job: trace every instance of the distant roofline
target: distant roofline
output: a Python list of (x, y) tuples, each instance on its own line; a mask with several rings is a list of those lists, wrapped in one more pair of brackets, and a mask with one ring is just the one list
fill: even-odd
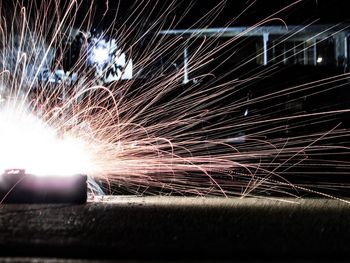
[(292, 35), (296, 37), (304, 37), (309, 35), (313, 35), (317, 38), (322, 38), (340, 33), (350, 34), (350, 24), (325, 24), (321, 25), (292, 25), (288, 26), (280, 25), (247, 26), (231, 27), (210, 28), (192, 29), (179, 29), (163, 30), (158, 33), (164, 35), (180, 35), (185, 36), (190, 38), (203, 37), (205, 36), (210, 37), (215, 37), (256, 36), (262, 36), (267, 33), (273, 35)]

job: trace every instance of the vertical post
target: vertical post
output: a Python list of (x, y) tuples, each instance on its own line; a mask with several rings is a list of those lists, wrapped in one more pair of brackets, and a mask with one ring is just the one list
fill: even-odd
[(314, 39), (313, 48), (313, 60), (315, 67), (317, 64), (317, 41), (318, 40)]
[(304, 65), (307, 65), (308, 63), (308, 56), (307, 52), (308, 48), (307, 43), (304, 39), (304, 44), (303, 55)]
[(345, 35), (344, 38), (344, 63), (345, 67), (348, 67), (349, 62), (348, 57), (348, 35)]
[(337, 33), (334, 37), (335, 45), (335, 57), (337, 66), (344, 66), (346, 62), (347, 52), (347, 45), (346, 34), (343, 32), (339, 32), (341, 33)]
[(183, 84), (187, 84), (189, 81), (188, 63), (188, 49), (186, 46), (184, 49), (183, 59), (184, 57), (184, 73)]
[(268, 50), (267, 43), (269, 39), (269, 33), (265, 32), (263, 34), (263, 61), (264, 65), (267, 65), (268, 61)]
[(293, 41), (293, 60), (294, 62), (292, 63), (297, 64), (298, 60), (297, 62), (297, 55), (295, 41)]

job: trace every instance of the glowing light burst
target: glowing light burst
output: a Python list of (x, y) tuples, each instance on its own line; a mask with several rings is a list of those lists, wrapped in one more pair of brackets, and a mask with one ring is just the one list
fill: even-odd
[[(166, 193), (208, 195), (234, 195), (243, 196), (271, 192), (295, 195), (297, 190), (322, 194), (320, 190), (310, 189), (302, 184), (296, 185), (289, 182), (292, 168), (298, 167), (300, 175), (310, 175), (310, 168), (322, 165), (329, 168), (335, 165), (342, 168), (333, 173), (345, 174), (350, 171), (350, 162), (340, 158), (327, 160), (326, 155), (338, 156), (335, 150), (343, 149), (342, 157), (350, 150), (342, 144), (334, 144), (332, 140), (342, 138), (346, 141), (350, 136), (348, 129), (338, 128), (338, 124), (325, 129), (304, 135), (286, 136), (277, 135), (289, 125), (285, 121), (296, 122), (294, 126), (323, 124), (337, 115), (349, 112), (348, 108), (329, 111), (321, 109), (310, 114), (299, 113), (279, 113), (273, 108), (275, 101), (288, 94), (292, 103), (298, 97), (318, 95), (320, 87), (332, 85), (332, 89), (340, 88), (349, 77), (347, 73), (299, 85), (293, 85), (249, 99), (241, 97), (241, 91), (255, 81), (273, 74), (275, 67), (266, 67), (246, 78), (223, 80), (228, 75), (257, 57), (248, 58), (237, 67), (220, 76), (213, 77), (212, 73), (204, 70), (223, 49), (229, 46), (234, 50), (241, 36), (259, 26), (272, 21), (274, 17), (296, 5), (298, 1), (269, 16), (239, 35), (222, 44), (216, 44), (217, 36), (212, 39), (204, 37), (198, 41), (186, 64), (177, 62), (183, 57), (183, 49), (194, 44), (181, 36), (172, 37), (154, 34), (176, 24), (175, 19), (169, 26), (164, 22), (176, 7), (176, 1), (162, 5), (160, 9), (154, 8), (150, 2), (135, 4), (131, 15), (117, 27), (117, 19), (111, 24), (110, 37), (118, 39), (118, 46), (127, 54), (132, 52), (136, 78), (127, 82), (117, 82), (104, 86), (98, 86), (94, 68), (87, 68), (85, 63), (89, 60), (88, 39), (83, 32), (90, 32), (93, 13), (93, 0), (83, 22), (76, 20), (81, 3), (77, 1), (68, 1), (62, 8), (56, 1), (46, 0), (38, 6), (30, 2), (29, 6), (15, 5), (13, 18), (0, 6), (1, 23), (0, 30), (0, 100), (0, 171), (7, 169), (24, 169), (30, 173), (41, 175), (68, 175), (76, 173), (85, 173), (96, 180), (100, 179), (108, 185), (112, 184), (121, 185), (135, 193)], [(69, 85), (62, 79), (54, 85), (39, 81), (42, 72), (60, 70), (65, 60), (64, 55), (69, 47), (74, 30), (83, 34), (82, 50), (69, 71), (77, 73), (78, 81)], [(226, 4), (222, 1), (194, 26), (204, 28), (210, 26), (210, 20), (216, 17)], [(92, 54), (95, 62), (106, 63), (110, 58), (103, 47), (96, 46)], [(164, 54), (178, 70), (172, 71), (170, 66), (162, 67), (151, 63)], [(188, 83), (184, 90), (181, 86), (185, 70), (197, 75), (196, 81)], [(136, 48), (142, 42), (147, 42), (147, 47)], [(268, 105), (260, 110), (256, 106), (261, 104)], [(156, 15), (151, 24), (144, 23)], [(127, 20), (131, 20), (131, 28), (126, 27)], [(327, 188), (333, 185), (325, 183), (323, 187)], [(116, 35), (114, 26), (120, 29)]]
[(91, 49), (90, 60), (92, 64), (97, 63), (97, 65), (102, 65), (106, 64), (111, 60), (110, 56), (109, 49), (105, 40), (99, 40)]
[(0, 143), (0, 171), (4, 171), (8, 169), (24, 169), (27, 173), (42, 176), (52, 175), (67, 176), (75, 174), (86, 173), (91, 169), (92, 160), (89, 159), (87, 149), (79, 139), (64, 135), (60, 138), (55, 130), (33, 115), (14, 108), (0, 109), (0, 128), (1, 132)]

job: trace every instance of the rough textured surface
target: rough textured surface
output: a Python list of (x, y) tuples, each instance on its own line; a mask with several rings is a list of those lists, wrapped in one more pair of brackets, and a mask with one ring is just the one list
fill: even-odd
[(225, 259), (298, 258), (332, 259), (349, 257), (348, 252), (350, 245), (350, 205), (344, 202), (322, 199), (291, 199), (283, 201), (248, 198), (244, 199), (160, 197), (125, 197), (107, 197), (107, 198), (82, 205), (1, 205), (0, 210), (0, 256), (13, 256), (79, 258), (154, 259), (187, 259), (189, 254), (196, 259)]

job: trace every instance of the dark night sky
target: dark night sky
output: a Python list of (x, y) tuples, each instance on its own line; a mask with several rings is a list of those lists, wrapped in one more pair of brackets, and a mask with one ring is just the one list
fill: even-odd
[[(343, 22), (350, 17), (349, 16), (347, 5), (347, 1), (331, 0), (307, 0), (298, 2), (289, 0), (257, 0), (237, 21), (238, 24), (249, 24), (256, 23), (293, 3), (296, 3), (294, 6), (276, 15), (284, 20), (289, 24), (296, 24), (305, 23), (316, 19), (320, 19), (319, 23), (332, 23)], [(247, 6), (254, 1), (246, 1), (238, 0), (240, 1), (228, 0), (225, 7), (218, 20), (213, 23), (220, 25), (236, 16), (243, 11), (246, 6)], [(204, 15), (206, 10), (210, 9), (210, 6), (214, 6), (218, 1), (211, 0), (207, 0), (205, 6), (203, 6), (203, 1), (195, 1), (196, 5), (193, 13), (197, 13), (200, 15)], [(196, 10), (202, 10), (205, 12), (199, 12)]]
[[(293, 3), (297, 3), (294, 6), (275, 16), (281, 18), (288, 24), (306, 24), (311, 22), (315, 22), (320, 24), (337, 23), (347, 23), (350, 17), (347, 6), (347, 0), (306, 0), (302, 1), (280, 0), (259, 0), (255, 1), (243, 0), (227, 0), (224, 8), (216, 19), (211, 20), (211, 27), (225, 26), (242, 12), (248, 6), (254, 2), (254, 4), (237, 19), (233, 25), (251, 25), (256, 23)], [(197, 21), (206, 16), (209, 11), (221, 1), (217, 0), (203, 0), (181, 1), (177, 1), (178, 8), (167, 17), (170, 22), (172, 18), (180, 18), (188, 6), (192, 6), (188, 14), (179, 23), (176, 28), (187, 28), (192, 25)], [(135, 8), (134, 5), (148, 1), (134, 1), (126, 0), (110, 1), (109, 6), (110, 10), (108, 13), (109, 16), (102, 21), (102, 27), (106, 27), (115, 15), (117, 9), (119, 21), (125, 20)], [(154, 7), (153, 18), (157, 17), (173, 0), (166, 0), (164, 1), (150, 1), (149, 10)], [(95, 20), (101, 23), (101, 15), (105, 10), (105, 1), (98, 1), (97, 10)]]

